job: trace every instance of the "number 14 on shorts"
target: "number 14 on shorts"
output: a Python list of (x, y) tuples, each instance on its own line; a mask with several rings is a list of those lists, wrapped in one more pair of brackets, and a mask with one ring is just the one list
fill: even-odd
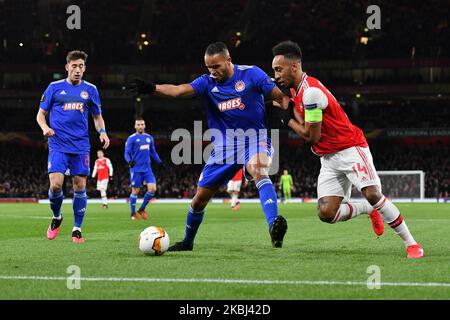
[(359, 177), (358, 172), (364, 172), (364, 175), (368, 175), (368, 171), (366, 166), (364, 165), (360, 166), (362, 165), (359, 163), (357, 163), (357, 166), (353, 166), (352, 168), (355, 173), (357, 177)]

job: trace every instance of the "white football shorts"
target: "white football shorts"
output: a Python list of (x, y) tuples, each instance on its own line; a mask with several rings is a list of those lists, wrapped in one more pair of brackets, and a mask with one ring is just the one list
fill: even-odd
[(103, 179), (105, 180), (97, 181), (97, 190), (102, 191), (102, 190), (106, 191), (108, 186), (108, 179)]
[(321, 167), (317, 185), (318, 199), (327, 196), (337, 196), (342, 197), (347, 200), (350, 199), (352, 187), (353, 184), (360, 192), (364, 187), (371, 186), (377, 186), (381, 189), (381, 182), (374, 165), (372, 156), (368, 147), (352, 147), (327, 155), (321, 157)]
[(230, 180), (227, 185), (227, 191), (232, 191), (239, 192), (240, 190), (242, 181), (234, 181)]

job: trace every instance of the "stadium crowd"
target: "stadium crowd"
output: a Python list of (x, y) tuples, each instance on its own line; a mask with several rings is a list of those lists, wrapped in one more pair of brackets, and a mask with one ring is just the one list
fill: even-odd
[[(437, 0), (400, 4), (385, 0), (376, 1), (382, 12), (382, 29), (367, 30), (363, 28), (368, 17), (367, 7), (372, 4), (368, 1), (341, 1), (331, 4), (327, 0), (283, 1), (258, 0), (202, 1), (198, 0), (154, 1), (149, 8), (144, 0), (82, 0), (76, 1), (83, 15), (81, 30), (69, 30), (66, 26), (66, 9), (73, 1), (2, 0), (0, 4), (0, 38), (6, 40), (6, 45), (0, 47), (0, 62), (17, 62), (21, 57), (29, 62), (49, 63), (58, 62), (59, 57), (75, 46), (82, 48), (92, 53), (92, 62), (97, 63), (140, 63), (147, 61), (158, 63), (176, 60), (180, 63), (191, 63), (200, 59), (205, 45), (213, 39), (228, 39), (228, 44), (235, 49), (235, 57), (247, 60), (265, 60), (270, 54), (270, 49), (274, 43), (287, 39), (297, 39), (308, 53), (309, 60), (332, 59), (420, 57), (435, 58), (449, 54), (447, 2)], [(149, 44), (139, 50), (140, 32), (147, 32)], [(114, 39), (120, 39), (121, 49), (116, 51), (117, 41), (112, 41), (108, 34), (114, 35)], [(366, 46), (359, 39), (363, 36), (369, 38)], [(43, 16), (51, 16), (53, 19), (42, 19)], [(17, 28), (6, 28), (13, 24)]]
[[(448, 119), (450, 119), (450, 110), (447, 106), (448, 100), (428, 101), (424, 100), (412, 101), (391, 101), (372, 103), (368, 101), (362, 101), (345, 99), (340, 101), (342, 106), (353, 123), (361, 128), (367, 133), (374, 129), (427, 128), (448, 128)], [(149, 130), (153, 132), (171, 132), (178, 128), (188, 128), (192, 130), (194, 126), (194, 121), (205, 121), (206, 117), (203, 106), (200, 101), (191, 101), (188, 106), (185, 102), (179, 103), (178, 107), (166, 107), (163, 102), (152, 100), (144, 107), (142, 115), (146, 120)], [(135, 114), (132, 103), (123, 103), (123, 108), (110, 108), (112, 102), (106, 100), (101, 102), (104, 106), (104, 117), (108, 128), (116, 132), (133, 130)], [(8, 107), (3, 105), (0, 99), (3, 117), (0, 118), (0, 132), (12, 132), (23, 131), (23, 123), (34, 123), (36, 108), (31, 111), (16, 105)], [(280, 127), (275, 113), (269, 115), (268, 120), (272, 128)], [(21, 117), (15, 116), (20, 108)], [(159, 111), (155, 114), (156, 104)], [(172, 112), (166, 112), (169, 108)], [(38, 102), (34, 101), (34, 105)], [(268, 110), (269, 113), (273, 110)]]
[[(425, 170), (425, 196), (433, 198), (440, 197), (448, 197), (450, 178), (450, 148), (449, 144), (417, 145), (393, 144), (387, 141), (372, 141), (370, 145), (377, 170)], [(0, 164), (0, 197), (16, 197), (47, 198), (48, 186), (48, 177), (46, 173), (47, 152), (44, 148), (8, 143), (0, 143), (0, 150), (2, 157)], [(271, 177), (279, 190), (279, 176), (283, 169), (288, 169), (294, 180), (293, 197), (311, 198), (316, 197), (317, 178), (320, 167), (319, 158), (312, 154), (308, 145), (294, 145), (283, 143), (280, 148), (280, 173)], [(156, 194), (157, 198), (190, 198), (195, 194), (196, 184), (201, 171), (202, 165), (175, 165), (170, 161), (172, 145), (168, 144), (162, 145), (157, 142), (157, 150), (167, 168), (153, 167), (157, 181), (158, 190)], [(123, 148), (118, 145), (106, 151), (106, 156), (110, 158), (114, 167), (114, 176), (108, 187), (108, 196), (112, 198), (126, 198), (130, 195), (128, 167), (123, 159)], [(412, 193), (417, 194), (417, 182), (400, 185), (394, 185), (386, 186), (386, 190), (392, 190), (391, 195)], [(241, 198), (254, 198), (258, 196), (254, 183), (250, 184), (241, 190)], [(99, 197), (96, 187), (96, 180), (91, 178), (88, 181), (88, 197)], [(71, 197), (71, 180), (66, 178), (65, 189), (66, 197)], [(224, 187), (217, 197), (228, 197)], [(93, 166), (95, 150), (93, 150), (91, 160), (91, 168)]]
[[(160, 112), (168, 102), (144, 98), (140, 107), (116, 92), (122, 89), (124, 79), (138, 71), (137, 65), (145, 64), (162, 70), (150, 76), (169, 78), (178, 73), (177, 69), (189, 69), (180, 77), (192, 78), (197, 71), (206, 72), (202, 59), (206, 44), (219, 39), (228, 43), (234, 61), (244, 64), (257, 64), (262, 61), (270, 75), (271, 47), (277, 42), (288, 39), (299, 42), (304, 52), (305, 64), (310, 64), (319, 79), (334, 92), (333, 87), (353, 85), (351, 90), (342, 90), (344, 96), (336, 95), (352, 122), (362, 128), (366, 134), (385, 129), (422, 129), (439, 128), (447, 130), (450, 111), (444, 83), (449, 83), (448, 60), (450, 45), (448, 38), (448, 5), (445, 1), (433, 0), (425, 2), (395, 4), (387, 0), (376, 1), (382, 12), (382, 29), (365, 30), (369, 1), (339, 1), (332, 4), (327, 0), (282, 1), (254, 0), (205, 1), (199, 0), (154, 1), (132, 0), (76, 0), (82, 12), (83, 22), (81, 30), (69, 30), (66, 26), (66, 9), (73, 1), (0, 0), (0, 38), (4, 40), (0, 50), (0, 93), (6, 92), (1, 98), (0, 137), (5, 138), (0, 143), (0, 197), (47, 198), (48, 180), (46, 172), (47, 152), (41, 141), (11, 142), (10, 133), (33, 129), (23, 127), (23, 123), (35, 125), (34, 134), (41, 135), (35, 123), (36, 105), (41, 93), (60, 71), (59, 78), (64, 76), (62, 62), (68, 51), (77, 48), (89, 52), (88, 71), (85, 79), (99, 86), (107, 128), (110, 133), (133, 132), (134, 115), (142, 114), (157, 142), (157, 149), (169, 169), (154, 168), (158, 183), (157, 197), (190, 198), (194, 193), (202, 165), (173, 165), (170, 160), (171, 144), (161, 144), (157, 134), (171, 132), (177, 128), (192, 128), (195, 120), (206, 120), (200, 101), (190, 102), (171, 112)], [(449, 195), (449, 143), (421, 145), (414, 143), (394, 143), (381, 137), (370, 144), (377, 170), (424, 170), (426, 174), (426, 197), (433, 197)], [(286, 141), (281, 147), (280, 170), (288, 169), (294, 178), (293, 197), (315, 197), (317, 177), (321, 165), (306, 145), (291, 145)], [(112, 141), (113, 145), (106, 153), (115, 167), (115, 173), (108, 190), (109, 197), (129, 197), (129, 173), (123, 158), (123, 141)], [(355, 86), (412, 84), (433, 85), (432, 90), (411, 88), (401, 94), (377, 94), (379, 98), (355, 96)], [(242, 197), (257, 197), (257, 191), (253, 183), (242, 189)], [(88, 191), (89, 197), (98, 197), (94, 180), (90, 178)], [(400, 186), (392, 193), (397, 195), (401, 188), (417, 189), (416, 183)], [(269, 114), (269, 126), (276, 129), (280, 122)], [(65, 193), (70, 197), (71, 181), (66, 178)], [(378, 59), (388, 61), (391, 65), (377, 65)], [(103, 99), (103, 91), (108, 89), (110, 96)], [(94, 162), (95, 145), (92, 150), (91, 168)], [(393, 100), (391, 96), (402, 96), (401, 100)], [(361, 42), (362, 36), (367, 38), (367, 44)], [(441, 87), (445, 89), (443, 94), (437, 94)], [(228, 196), (223, 189), (219, 196)], [(278, 184), (278, 175), (272, 178)]]

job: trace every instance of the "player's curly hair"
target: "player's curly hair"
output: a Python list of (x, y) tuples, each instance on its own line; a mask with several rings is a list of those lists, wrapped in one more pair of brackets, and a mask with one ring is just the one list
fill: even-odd
[(302, 52), (300, 46), (296, 43), (289, 40), (288, 41), (284, 41), (279, 43), (272, 48), (272, 50), (273, 56), (282, 55), (286, 58), (301, 61), (302, 57)]
[(69, 52), (68, 53), (66, 59), (67, 63), (68, 63), (75, 60), (82, 59), (86, 64), (88, 55), (83, 51), (78, 50), (74, 50)]

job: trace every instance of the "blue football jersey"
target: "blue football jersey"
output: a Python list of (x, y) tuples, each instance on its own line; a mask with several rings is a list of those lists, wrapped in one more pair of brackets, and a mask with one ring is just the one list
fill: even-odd
[[(255, 131), (267, 129), (267, 122), (264, 101), (264, 97), (269, 95), (275, 85), (268, 75), (257, 66), (237, 65), (235, 63), (233, 76), (224, 83), (220, 83), (210, 76), (205, 74), (199, 77), (190, 83), (194, 90), (197, 96), (203, 96), (205, 101), (209, 129), (215, 129), (220, 131), (224, 139), (229, 135), (227, 130), (232, 130), (241, 129), (245, 131), (252, 129)], [(224, 145), (233, 143), (232, 141), (215, 139), (214, 146)]]
[(49, 124), (56, 134), (48, 139), (49, 150), (67, 153), (80, 154), (89, 153), (90, 149), (88, 123), (89, 114), (97, 115), (101, 115), (101, 105), (98, 91), (95, 85), (83, 80), (77, 85), (72, 85), (65, 79), (50, 83), (42, 96), (40, 104), (40, 108), (48, 112), (50, 117)]
[(158, 165), (162, 162), (155, 148), (154, 141), (153, 137), (149, 134), (146, 133), (142, 134), (135, 133), (130, 136), (127, 140), (125, 146), (125, 159), (128, 163), (133, 160), (135, 161), (135, 166), (129, 170), (132, 172), (145, 172), (151, 170), (151, 159), (153, 159)]

